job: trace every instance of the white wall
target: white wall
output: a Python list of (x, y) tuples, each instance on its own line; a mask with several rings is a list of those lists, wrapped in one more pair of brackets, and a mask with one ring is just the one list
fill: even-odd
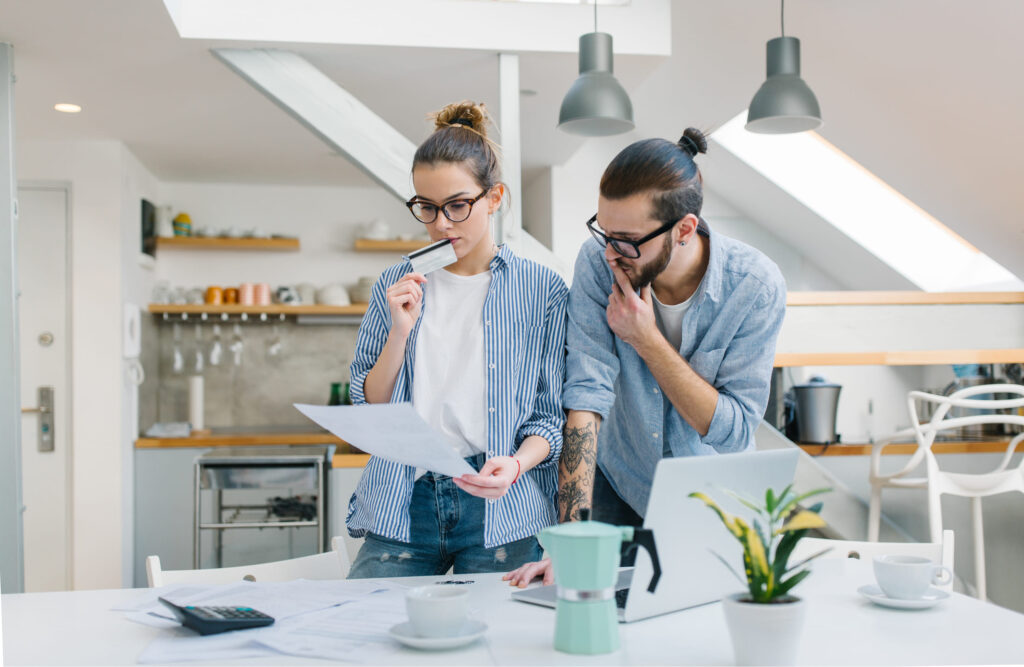
[[(141, 198), (156, 203), (160, 196), (160, 183), (129, 150), (122, 146), (121, 189), (121, 234), (120, 253), (121, 275), (121, 302), (134, 304), (144, 309), (151, 293), (154, 280), (154, 261), (141, 254)], [(135, 504), (134, 483), (134, 443), (139, 434), (138, 419), (138, 390), (127, 370), (127, 362), (122, 360), (120, 367), (121, 400), (120, 431), (122, 533), (121, 583), (126, 587), (133, 586), (134, 566), (134, 510)]]
[(19, 178), (28, 181), (61, 181), (71, 183), (72, 420), (72, 579), (75, 589), (119, 587), (122, 581), (122, 463), (119, 432), (122, 417), (120, 371), (121, 315), (122, 171), (125, 157), (121, 144), (111, 141), (63, 142), (22, 142), (18, 146)]
[(265, 232), (299, 236), (301, 252), (211, 251), (168, 249), (157, 250), (156, 277), (175, 286), (237, 285), (243, 282), (266, 282), (274, 286), (310, 282), (317, 286), (337, 282), (347, 285), (355, 284), (360, 276), (376, 276), (386, 267), (399, 261), (399, 253), (355, 253), (351, 247), (362, 225), (378, 217), (388, 224), (393, 235), (419, 236), (426, 233), (423, 225), (414, 219), (403, 204), (378, 187), (313, 187), (265, 185), (163, 183), (160, 204), (171, 204), (175, 213), (184, 211), (190, 215), (194, 229), (205, 226), (215, 230), (235, 227), (241, 230), (256, 228)]

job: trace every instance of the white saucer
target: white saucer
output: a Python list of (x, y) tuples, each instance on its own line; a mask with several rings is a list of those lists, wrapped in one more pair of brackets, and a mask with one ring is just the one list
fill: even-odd
[(930, 586), (922, 598), (914, 600), (907, 600), (888, 597), (877, 585), (866, 585), (858, 588), (858, 592), (873, 603), (882, 606), (901, 609), (925, 609), (933, 606), (949, 597), (949, 593)]
[(393, 626), (389, 631), (389, 635), (398, 641), (408, 646), (423, 650), (441, 650), (455, 648), (472, 643), (481, 637), (487, 631), (487, 624), (477, 620), (469, 620), (459, 635), (448, 637), (423, 637), (418, 635), (413, 631), (410, 623), (404, 622)]

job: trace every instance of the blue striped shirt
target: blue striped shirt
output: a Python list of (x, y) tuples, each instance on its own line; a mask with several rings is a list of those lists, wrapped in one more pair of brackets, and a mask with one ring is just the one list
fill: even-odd
[[(543, 462), (521, 476), (498, 501), (485, 503), (485, 548), (490, 548), (534, 535), (556, 521), (557, 460), (561, 451), (564, 416), (561, 399), (565, 365), (565, 331), (568, 290), (558, 274), (534, 262), (517, 257), (507, 246), (501, 246), (490, 264), (492, 277), (482, 314), (487, 362), (488, 456), (512, 456), (526, 437), (537, 434), (550, 442), (550, 453)], [(362, 538), (367, 532), (408, 543), (410, 536), (409, 505), (413, 490), (415, 468), (371, 456), (349, 505), (347, 523), (350, 535)], [(392, 327), (385, 291), (412, 269), (408, 261), (386, 268), (372, 289), (369, 307), (360, 327), (351, 369), (351, 398), (354, 404), (365, 404), (364, 381), (379, 357)], [(414, 325), (407, 342), (404, 361), (396, 380), (390, 402), (411, 401), (417, 336), (421, 319)], [(458, 363), (457, 340), (451, 350), (431, 351), (436, 354), (451, 354), (452, 363)], [(424, 286), (423, 309), (429, 308), (429, 283)]]

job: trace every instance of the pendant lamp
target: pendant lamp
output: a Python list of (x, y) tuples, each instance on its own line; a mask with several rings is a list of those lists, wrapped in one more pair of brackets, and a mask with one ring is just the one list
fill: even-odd
[(781, 134), (801, 132), (818, 128), (823, 124), (819, 104), (814, 94), (800, 76), (800, 44), (797, 38), (784, 36), (784, 0), (782, 0), (782, 36), (767, 41), (767, 78), (755, 95), (749, 106), (747, 122), (745, 128), (751, 132), (767, 134)]
[(634, 128), (632, 105), (626, 92), (613, 75), (613, 59), (612, 36), (607, 33), (597, 32), (597, 0), (594, 0), (595, 28), (594, 32), (581, 35), (579, 42), (579, 77), (572, 85), (563, 100), (560, 111), (558, 127), (566, 132), (586, 136), (607, 136), (626, 132)]

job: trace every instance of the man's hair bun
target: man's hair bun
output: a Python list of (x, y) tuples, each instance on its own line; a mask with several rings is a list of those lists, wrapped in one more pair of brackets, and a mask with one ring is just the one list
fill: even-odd
[(688, 127), (684, 132), (677, 144), (694, 159), (699, 153), (703, 154), (707, 152), (707, 140), (702, 131), (692, 127)]

